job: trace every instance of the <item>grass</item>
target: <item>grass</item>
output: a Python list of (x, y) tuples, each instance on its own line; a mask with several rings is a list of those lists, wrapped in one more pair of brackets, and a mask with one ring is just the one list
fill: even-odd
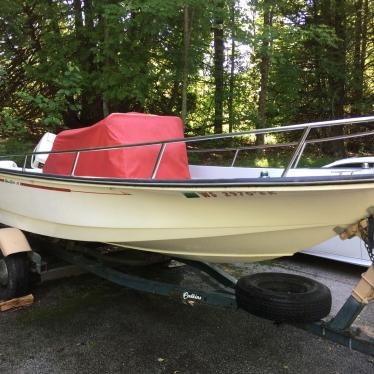
[[(292, 152), (264, 152), (260, 154), (254, 151), (243, 153), (238, 157), (235, 163), (235, 166), (251, 167), (261, 167), (266, 168), (268, 167), (283, 168), (288, 164), (292, 156)], [(192, 164), (204, 164), (220, 166), (231, 166), (232, 161), (234, 156), (234, 152), (213, 152), (209, 153), (189, 153), (189, 162)], [(336, 158), (322, 154), (308, 153), (310, 154), (304, 154), (299, 163), (298, 167), (320, 167), (336, 160)]]
[(24, 157), (22, 156), (11, 156), (14, 155), (23, 155), (32, 152), (35, 146), (34, 142), (30, 140), (7, 139), (5, 140), (0, 140), (0, 156), (10, 155), (7, 158), (3, 157), (0, 160), (10, 159), (15, 162), (19, 165), (23, 165)]

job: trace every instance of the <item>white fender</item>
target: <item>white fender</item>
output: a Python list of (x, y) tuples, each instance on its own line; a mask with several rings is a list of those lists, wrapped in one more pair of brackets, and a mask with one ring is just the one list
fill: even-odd
[(5, 258), (6, 257), (12, 254), (24, 252), (31, 252), (32, 250), (23, 232), (18, 229), (14, 228), (4, 228), (0, 230), (0, 250)]

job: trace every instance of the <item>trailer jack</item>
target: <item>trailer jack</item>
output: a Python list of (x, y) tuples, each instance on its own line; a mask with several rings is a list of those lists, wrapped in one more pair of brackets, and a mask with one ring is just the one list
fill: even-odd
[(322, 321), (311, 324), (306, 324), (299, 326), (320, 336), (363, 353), (374, 356), (374, 338), (368, 336), (358, 329), (353, 328), (352, 325), (363, 310), (370, 302), (374, 300), (374, 263), (362, 276), (360, 280), (346, 301), (336, 315), (328, 322)]

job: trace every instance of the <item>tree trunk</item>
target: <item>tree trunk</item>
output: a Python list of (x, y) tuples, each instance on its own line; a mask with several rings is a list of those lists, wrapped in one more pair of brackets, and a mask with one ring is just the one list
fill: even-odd
[(184, 16), (183, 39), (183, 61), (182, 84), (182, 118), (184, 123), (186, 122), (187, 114), (187, 103), (188, 81), (189, 55), (190, 33), (190, 20), (189, 9), (188, 5), (184, 5)]
[(236, 0), (232, 0), (230, 11), (231, 35), (231, 42), (230, 65), (229, 87), (228, 106), (229, 130), (229, 132), (232, 132), (235, 119), (234, 116), (234, 98), (235, 76), (235, 19), (235, 10)]
[[(80, 58), (81, 66), (82, 70), (85, 72), (89, 80), (93, 76), (97, 67), (94, 61), (95, 59), (92, 51), (94, 47), (92, 40), (90, 40), (90, 36), (94, 34), (95, 30), (93, 0), (84, 0), (83, 4), (84, 4), (83, 8), (84, 18), (82, 15), (82, 20), (84, 19), (83, 29), (79, 43), (81, 48), (89, 52), (84, 54), (84, 59)], [(82, 91), (81, 106), (81, 114), (80, 119), (83, 125), (90, 125), (103, 118), (103, 106), (101, 94), (94, 92), (91, 85), (87, 87), (83, 87)], [(78, 16), (78, 28), (81, 21)], [(78, 3), (76, 5), (77, 9), (79, 9)]]
[[(346, 20), (346, 13), (345, 9), (346, 5), (345, 0), (335, 0), (334, 19), (334, 26), (336, 35), (338, 38), (337, 46), (331, 50), (331, 59), (334, 65), (334, 71), (330, 71), (329, 81), (331, 101), (331, 118), (343, 118), (345, 114), (344, 110), (344, 106), (346, 102)], [(331, 143), (331, 150), (334, 155), (338, 157), (344, 157), (346, 153), (344, 141), (335, 141)], [(330, 128), (330, 133), (334, 136), (343, 134), (343, 128), (338, 126)]]
[(76, 37), (80, 40), (81, 40), (82, 34), (83, 25), (82, 12), (81, 0), (74, 0), (73, 2), (74, 16), (74, 20)]
[[(260, 88), (258, 104), (258, 114), (257, 129), (261, 129), (266, 127), (267, 117), (266, 106), (267, 102), (269, 74), (270, 64), (271, 42), (271, 37), (272, 17), (273, 19), (272, 11), (272, 7), (269, 0), (266, 0), (264, 4), (263, 23), (263, 30), (261, 50), (261, 58), (259, 67), (260, 73)], [(256, 144), (260, 145), (264, 144), (264, 134), (256, 135)]]
[(360, 78), (359, 78), (362, 83), (361, 90), (362, 88), (362, 96), (363, 98), (364, 86), (365, 88), (364, 79), (364, 75), (366, 67), (365, 62), (366, 62), (368, 42), (368, 37), (369, 19), (372, 19), (372, 10), (373, 9), (369, 10), (369, 2), (368, 0), (364, 0), (363, 9), (363, 24), (362, 28), (361, 49), (360, 72)]
[(223, 113), (224, 91), (224, 45), (223, 14), (223, 2), (219, 1), (217, 4), (217, 8), (216, 12), (213, 33), (214, 31), (214, 77), (215, 87), (214, 102), (215, 106), (214, 119), (214, 132), (217, 134), (222, 133), (223, 129)]
[(361, 62), (362, 30), (363, 26), (362, 21), (363, 4), (362, 0), (358, 0), (354, 3), (356, 18), (355, 16), (354, 41), (354, 63), (353, 70), (352, 95), (351, 112), (352, 116), (361, 114), (360, 106), (362, 100), (363, 90), (363, 78)]
[(346, 25), (345, 0), (335, 0), (335, 24), (334, 26), (336, 35), (339, 39), (338, 44), (332, 51), (332, 60), (334, 61), (335, 71), (331, 73), (331, 84), (332, 88), (331, 92), (333, 100), (332, 103), (332, 117), (343, 117), (344, 115), (346, 72)]
[[(104, 49), (103, 47), (104, 58), (103, 62), (104, 68), (110, 65), (111, 63), (110, 59), (108, 55), (109, 45), (108, 47), (109, 37), (109, 33), (108, 28), (107, 19), (106, 15), (103, 15), (102, 20), (104, 32), (103, 31), (104, 37), (103, 41)], [(105, 117), (109, 115), (109, 107), (108, 103), (105, 99), (104, 94), (104, 92), (101, 93), (102, 97), (102, 106), (103, 116)]]

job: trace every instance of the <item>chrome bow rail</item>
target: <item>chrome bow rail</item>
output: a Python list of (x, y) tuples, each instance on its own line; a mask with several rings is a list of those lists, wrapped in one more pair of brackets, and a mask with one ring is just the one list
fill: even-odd
[[(184, 138), (170, 139), (161, 141), (149, 142), (90, 148), (83, 148), (59, 151), (41, 152), (34, 152), (20, 155), (19, 154), (0, 156), (0, 159), (12, 157), (24, 157), (23, 170), (25, 170), (29, 158), (36, 155), (74, 153), (75, 155), (71, 171), (70, 176), (74, 176), (79, 159), (81, 153), (123, 149), (129, 148), (160, 145), (161, 146), (152, 172), (151, 179), (155, 179), (167, 145), (179, 143), (196, 143), (211, 140), (227, 139), (246, 136), (264, 134), (273, 134), (294, 131), (303, 131), (299, 141), (285, 143), (245, 146), (203, 149), (199, 150), (195, 149), (188, 151), (197, 153), (206, 152), (221, 152), (234, 151), (235, 153), (230, 166), (234, 166), (239, 153), (244, 150), (257, 149), (262, 149), (297, 146), (288, 164), (282, 173), (282, 177), (286, 177), (291, 168), (296, 168), (307, 145), (337, 140), (343, 140), (368, 136), (374, 134), (374, 116), (367, 116), (335, 120), (323, 121), (285, 126), (272, 128), (268, 128), (232, 133)], [(373, 126), (373, 130), (343, 135), (332, 136), (316, 139), (307, 139), (312, 129), (344, 126), (359, 125), (360, 124)]]

